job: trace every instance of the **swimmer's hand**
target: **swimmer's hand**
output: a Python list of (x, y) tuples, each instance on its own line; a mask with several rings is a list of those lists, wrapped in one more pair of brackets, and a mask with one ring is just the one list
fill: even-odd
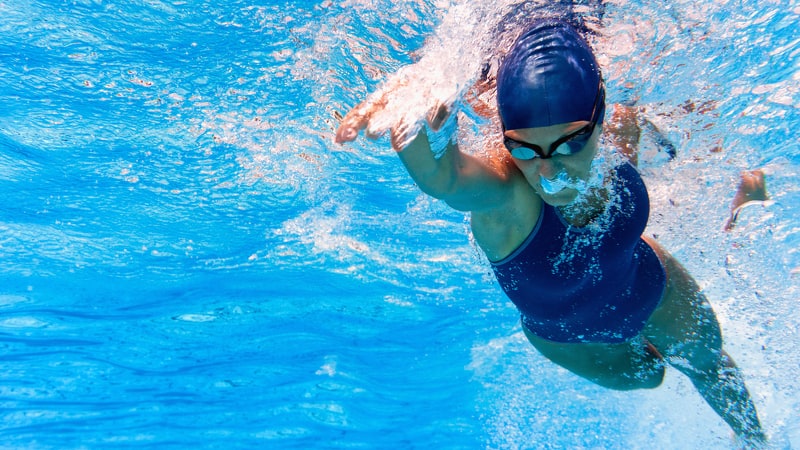
[(378, 119), (386, 110), (394, 93), (406, 85), (408, 81), (400, 77), (391, 78), (379, 91), (372, 94), (365, 100), (350, 110), (341, 121), (336, 133), (335, 142), (342, 143), (354, 141), (362, 130), (367, 138), (375, 140), (379, 138), (392, 128), (394, 124)]
[(385, 106), (385, 102), (370, 102), (369, 100), (361, 103), (348, 112), (341, 122), (336, 132), (335, 142), (340, 144), (353, 141), (357, 138), (361, 130), (366, 130), (365, 135), (371, 139), (376, 139), (383, 135), (387, 130), (383, 129), (368, 128), (371, 117), (375, 114), (376, 110), (381, 109)]
[[(363, 129), (366, 138), (375, 140), (390, 132), (392, 146), (398, 153), (406, 147), (424, 130), (421, 121), (411, 119), (407, 117), (401, 118), (395, 123), (387, 123), (374, 119), (384, 111), (388, 103), (386, 89), (382, 95), (377, 95), (364, 101), (352, 109), (342, 120), (336, 132), (335, 143), (344, 143), (354, 141)], [(450, 114), (450, 108), (444, 104), (438, 104), (429, 111), (425, 120), (431, 130), (438, 131), (447, 120)]]

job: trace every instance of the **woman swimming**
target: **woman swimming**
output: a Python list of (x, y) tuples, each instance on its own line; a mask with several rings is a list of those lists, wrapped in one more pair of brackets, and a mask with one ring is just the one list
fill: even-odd
[[(600, 146), (606, 102), (602, 76), (592, 50), (576, 27), (558, 18), (534, 20), (505, 55), (496, 73), (497, 107), (503, 135), (480, 156), (460, 152), (457, 142), (448, 141), (441, 150), (432, 148), (427, 129), (401, 121), (391, 128), (392, 144), (412, 178), (426, 194), (442, 200), (455, 209), (470, 212), (473, 236), (489, 260), (502, 289), (521, 312), (522, 329), (530, 342), (546, 358), (584, 378), (607, 388), (622, 390), (659, 387), (668, 363), (689, 377), (701, 395), (745, 443), (755, 446), (765, 440), (753, 402), (733, 361), (723, 349), (720, 326), (711, 307), (695, 281), (680, 264), (654, 240), (642, 235), (648, 220), (649, 201), (643, 181), (630, 161)], [(343, 120), (335, 136), (338, 143), (353, 141), (387, 103), (377, 100), (357, 106)], [(444, 122), (453, 123), (455, 117), (442, 106), (429, 115), (429, 129), (438, 131)]]

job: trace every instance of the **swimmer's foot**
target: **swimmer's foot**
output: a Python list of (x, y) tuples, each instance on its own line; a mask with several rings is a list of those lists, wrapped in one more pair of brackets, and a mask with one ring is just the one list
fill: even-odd
[(734, 448), (744, 450), (760, 450), (768, 448), (768, 440), (765, 434), (759, 430), (757, 433), (753, 433), (746, 436), (738, 436), (733, 432), (733, 438), (736, 443)]
[(645, 351), (654, 357), (660, 360), (664, 360), (663, 356), (653, 344), (648, 341), (645, 344)]
[(649, 120), (642, 118), (642, 127), (654, 141), (659, 148), (659, 151), (665, 152), (671, 161), (677, 156), (677, 151), (675, 146), (659, 128)]
[(663, 134), (659, 132), (655, 137), (656, 142), (659, 147), (663, 151), (668, 155), (670, 160), (674, 160), (677, 155), (677, 151), (675, 147)]
[(742, 172), (740, 178), (740, 183), (738, 187), (737, 192), (732, 202), (730, 216), (725, 226), (725, 231), (732, 230), (742, 209), (748, 206), (762, 204), (769, 199), (766, 189), (764, 174), (762, 170), (754, 170)]

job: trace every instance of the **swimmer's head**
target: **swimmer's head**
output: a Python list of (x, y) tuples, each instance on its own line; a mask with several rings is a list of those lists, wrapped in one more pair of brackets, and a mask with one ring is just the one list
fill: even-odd
[(556, 19), (538, 20), (518, 39), (504, 59), (497, 76), (497, 92), (498, 108), (504, 129), (510, 130), (542, 127), (578, 121), (602, 123), (605, 109), (605, 98), (600, 70), (592, 50), (576, 29), (567, 23)]

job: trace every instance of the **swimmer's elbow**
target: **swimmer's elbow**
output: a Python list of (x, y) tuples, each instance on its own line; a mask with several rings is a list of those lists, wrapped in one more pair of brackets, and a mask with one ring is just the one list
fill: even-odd
[(454, 176), (444, 171), (432, 172), (429, 177), (414, 177), (417, 184), (423, 193), (439, 200), (442, 200), (449, 203), (448, 200), (456, 194), (455, 189), (456, 184)]
[(481, 196), (479, 192), (471, 192), (456, 175), (447, 177), (443, 177), (439, 179), (434, 183), (424, 185), (418, 184), (423, 193), (439, 200), (443, 201), (450, 207), (458, 211), (467, 212), (476, 210)]
[(413, 159), (408, 155), (400, 153), (401, 160), (404, 164), (409, 174), (422, 192), (430, 196), (438, 199), (445, 200), (451, 194), (455, 182), (456, 174), (451, 160), (447, 157), (439, 159), (430, 158), (420, 159)]

